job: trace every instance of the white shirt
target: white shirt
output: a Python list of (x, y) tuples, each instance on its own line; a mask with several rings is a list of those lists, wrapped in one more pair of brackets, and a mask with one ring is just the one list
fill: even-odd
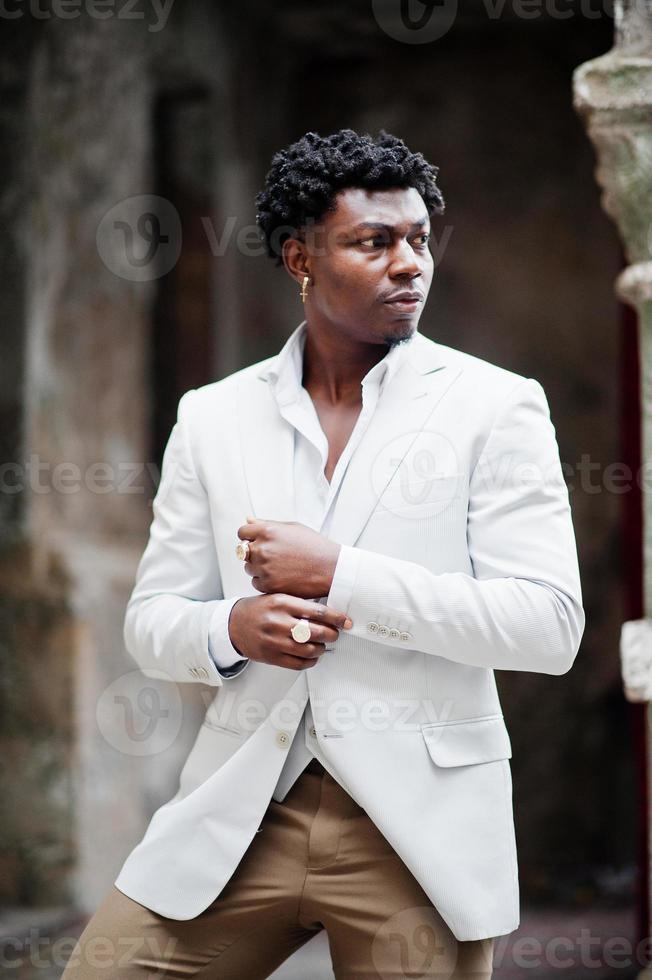
[[(324, 473), (329, 451), (328, 441), (322, 428), (312, 399), (302, 384), (304, 351), (307, 326), (304, 320), (292, 333), (279, 353), (275, 366), (271, 366), (266, 373), (281, 415), (294, 427), (294, 445), (293, 468), (295, 500), (295, 520), (327, 536), (342, 480), (349, 462), (367, 427), (386, 383), (396, 370), (409, 341), (390, 347), (385, 356), (370, 369), (362, 380), (362, 407), (354, 428), (333, 472), (330, 484)], [(291, 745), (273, 795), (280, 802), (314, 755), (328, 768), (320, 753), (314, 731), (309, 700)], [(209, 637), (209, 650), (223, 677), (229, 677), (239, 673), (247, 659), (238, 653), (230, 642), (227, 624), (231, 606), (238, 600), (234, 600), (223, 608), (218, 622), (212, 622)], [(331, 591), (341, 597), (350, 598), (355, 570), (350, 548), (341, 547)], [(342, 604), (340, 611), (345, 611), (348, 601)]]

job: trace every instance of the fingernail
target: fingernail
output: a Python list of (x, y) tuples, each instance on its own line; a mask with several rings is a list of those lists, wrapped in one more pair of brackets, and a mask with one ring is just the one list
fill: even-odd
[(353, 624), (351, 619), (347, 617), (344, 623), (344, 628), (349, 629), (351, 628)]

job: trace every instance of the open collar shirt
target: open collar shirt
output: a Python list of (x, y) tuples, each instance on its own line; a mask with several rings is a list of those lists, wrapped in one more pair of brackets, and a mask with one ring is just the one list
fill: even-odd
[[(295, 519), (327, 537), (342, 482), (350, 460), (367, 428), (389, 379), (395, 374), (410, 341), (394, 345), (367, 373), (361, 381), (362, 407), (348, 441), (336, 464), (330, 483), (324, 474), (329, 452), (328, 441), (320, 423), (313, 401), (302, 383), (303, 362), (307, 325), (304, 320), (292, 333), (271, 365), (261, 376), (267, 378), (280, 414), (294, 429), (293, 475)], [(273, 797), (279, 802), (314, 755), (329, 769), (320, 753), (308, 701), (290, 748)], [(249, 662), (231, 644), (228, 632), (228, 616), (237, 596), (221, 609), (219, 619), (212, 622), (209, 634), (209, 650), (222, 676), (226, 678), (236, 676)], [(332, 606), (342, 612), (348, 608), (353, 586), (356, 566), (354, 549), (343, 546), (340, 551), (330, 592)], [(316, 601), (325, 602), (326, 596)]]

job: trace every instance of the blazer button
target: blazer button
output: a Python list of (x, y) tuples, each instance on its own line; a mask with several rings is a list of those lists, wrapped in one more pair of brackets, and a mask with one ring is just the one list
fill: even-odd
[(366, 627), (368, 632), (373, 633), (377, 633), (379, 629), (379, 624), (373, 621), (368, 623)]
[(198, 676), (197, 675), (197, 671), (196, 667), (190, 666), (188, 668), (189, 673), (194, 677)]
[(287, 748), (290, 743), (290, 737), (288, 733), (284, 731), (279, 731), (276, 736), (276, 741), (280, 748)]
[(389, 632), (389, 637), (392, 639), (396, 640), (400, 639), (400, 631), (395, 628), (391, 628)]
[(389, 628), (383, 625), (378, 628), (377, 632), (379, 636), (386, 637), (389, 635)]
[(406, 631), (401, 631), (400, 636), (401, 641), (408, 641), (412, 638), (412, 634)]
[(200, 675), (204, 677), (208, 677), (208, 671), (205, 667), (201, 666), (199, 669)]

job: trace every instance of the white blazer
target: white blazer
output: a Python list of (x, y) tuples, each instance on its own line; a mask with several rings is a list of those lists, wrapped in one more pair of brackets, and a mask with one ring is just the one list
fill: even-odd
[(208, 653), (208, 623), (233, 596), (258, 595), (235, 552), (236, 530), (250, 514), (275, 520), (292, 521), (292, 430), (279, 414), (268, 383), (259, 377), (273, 357), (183, 395), (165, 454), (149, 539), (126, 612), (124, 634), (127, 649), (146, 675), (213, 686), (216, 693), (181, 773), (177, 794), (155, 812), (144, 837), (127, 858), (114, 884), (126, 895), (166, 917), (185, 921), (198, 915), (220, 894), (258, 830), (309, 697), (320, 752), (337, 778), (384, 834), (460, 941), (508, 934), (519, 925), (519, 896), (510, 765), (511, 749), (493, 669), (564, 675), (576, 657), (585, 622), (569, 499), (545, 394), (539, 383), (416, 333), (350, 462), (337, 501), (329, 536), (356, 551), (356, 574), (347, 611), (354, 623), (313, 668), (300, 672), (252, 661), (230, 679), (221, 677)]

